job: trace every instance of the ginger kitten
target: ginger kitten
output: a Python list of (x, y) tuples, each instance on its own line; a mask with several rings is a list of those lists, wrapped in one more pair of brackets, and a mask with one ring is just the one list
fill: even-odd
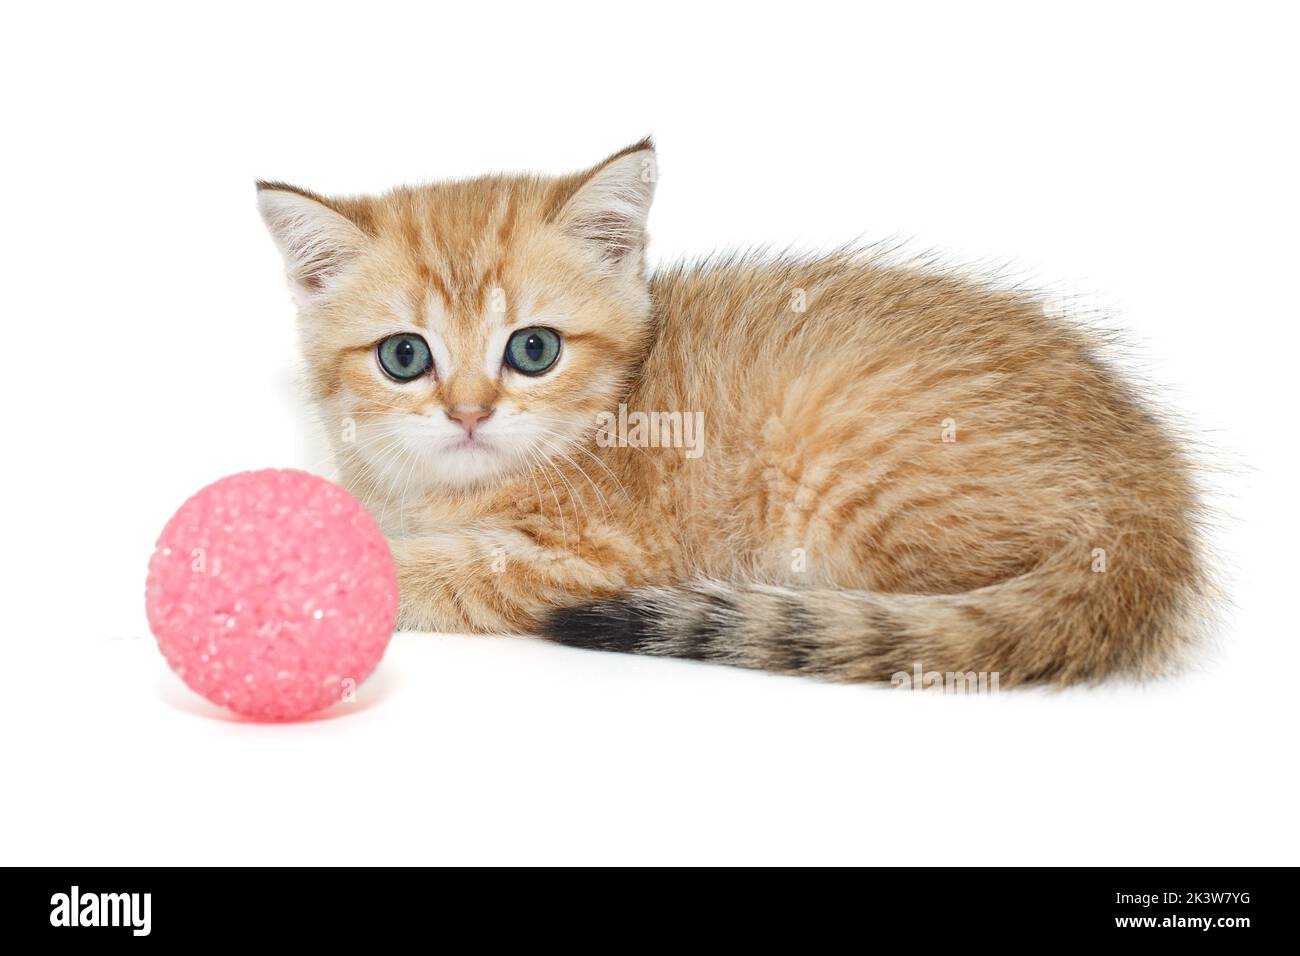
[(400, 573), (400, 627), (461, 632), (530, 632), (584, 647), (691, 658), (846, 681), (879, 681), (916, 670), (998, 673), (1002, 685), (1152, 674), (1175, 658), (1200, 621), (1205, 587), (1198, 554), (1195, 489), (1180, 446), (1074, 328), (1046, 314), (1042, 298), (842, 252), (812, 260), (731, 256), (645, 275), (645, 225), (656, 178), (654, 147), (647, 139), (574, 176), (494, 176), (337, 200), (278, 183), (259, 183), (259, 209), (287, 263), (314, 400), (325, 414), (343, 482), (385, 525)]

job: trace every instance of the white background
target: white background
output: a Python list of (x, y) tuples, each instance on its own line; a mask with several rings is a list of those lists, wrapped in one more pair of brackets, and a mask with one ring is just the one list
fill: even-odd
[[(0, 852), (7, 863), (787, 862), (1137, 864), (1296, 863), (1296, 393), (1297, 243), (1295, 15), (1280, 4), (1005, 5), (709, 4), (316, 4), (224, 4), (199, 14), (172, 5), (10, 9), (0, 45), (3, 86), (4, 458), (3, 778)], [(659, 141), (661, 181), (651, 226), (656, 261), (758, 242), (822, 249), (850, 239), (904, 239), (958, 263), (989, 264), (1107, 310), (1127, 332), (1138, 365), (1213, 454), (1216, 567), (1233, 589), (1218, 643), (1190, 674), (1155, 684), (965, 699), (816, 683), (688, 663), (588, 653), (522, 640), (401, 634), (358, 702), (301, 725), (265, 726), (228, 719), (170, 676), (145, 627), (142, 582), (154, 538), (192, 491), (231, 471), (279, 465), (325, 469), (297, 394), (293, 320), (277, 257), (253, 207), (254, 178), (279, 178), (331, 193), (508, 168), (560, 172), (586, 165), (650, 132)]]

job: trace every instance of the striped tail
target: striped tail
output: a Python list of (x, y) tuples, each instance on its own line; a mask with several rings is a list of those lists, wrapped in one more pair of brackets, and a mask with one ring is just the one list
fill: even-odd
[(926, 671), (999, 674), (999, 686), (1038, 682), (1065, 683), (1095, 680), (1112, 675), (1153, 676), (1178, 659), (1195, 632), (1204, 587), (1193, 563), (1178, 568), (1122, 567), (1098, 573), (1076, 557), (1061, 556), (1019, 577), (964, 593), (918, 595), (702, 581), (672, 586), (634, 588), (616, 597), (552, 611), (542, 624), (543, 636), (569, 646), (691, 659), (839, 681), (889, 681), (900, 672)]

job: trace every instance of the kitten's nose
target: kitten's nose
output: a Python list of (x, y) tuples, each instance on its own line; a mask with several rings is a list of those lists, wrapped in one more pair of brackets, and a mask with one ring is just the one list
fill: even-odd
[(490, 418), (494, 410), (490, 408), (485, 410), (482, 406), (458, 406), (444, 411), (449, 419), (458, 423), (465, 429), (468, 435), (472, 436), (477, 428)]

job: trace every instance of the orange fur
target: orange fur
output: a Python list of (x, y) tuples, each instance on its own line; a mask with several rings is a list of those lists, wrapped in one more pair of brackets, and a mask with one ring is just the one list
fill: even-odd
[[(1191, 471), (1176, 442), (1074, 327), (1048, 314), (1040, 297), (843, 252), (811, 260), (736, 257), (644, 275), (644, 219), (655, 175), (653, 147), (645, 141), (574, 177), (499, 176), (395, 191), (376, 198), (331, 200), (278, 184), (262, 184), (263, 213), (286, 256), (297, 297), (314, 398), (326, 414), (344, 480), (389, 530), (402, 584), (401, 625), (435, 630), (537, 632), (587, 646), (684, 656), (846, 680), (883, 680), (919, 664), (936, 671), (998, 671), (1003, 682), (1091, 680), (1114, 673), (1151, 674), (1175, 658), (1197, 626), (1203, 596)], [(692, 460), (678, 448), (600, 446), (596, 417), (621, 405), (633, 410), (704, 413), (704, 453)], [(389, 382), (376, 366), (376, 342), (399, 331), (416, 331), (439, 342), (434, 372), (413, 384)], [(560, 365), (535, 379), (501, 363), (504, 330), (527, 325), (554, 327), (564, 338)], [(461, 406), (491, 411), (483, 449), (451, 447), (446, 425), (445, 412)]]

